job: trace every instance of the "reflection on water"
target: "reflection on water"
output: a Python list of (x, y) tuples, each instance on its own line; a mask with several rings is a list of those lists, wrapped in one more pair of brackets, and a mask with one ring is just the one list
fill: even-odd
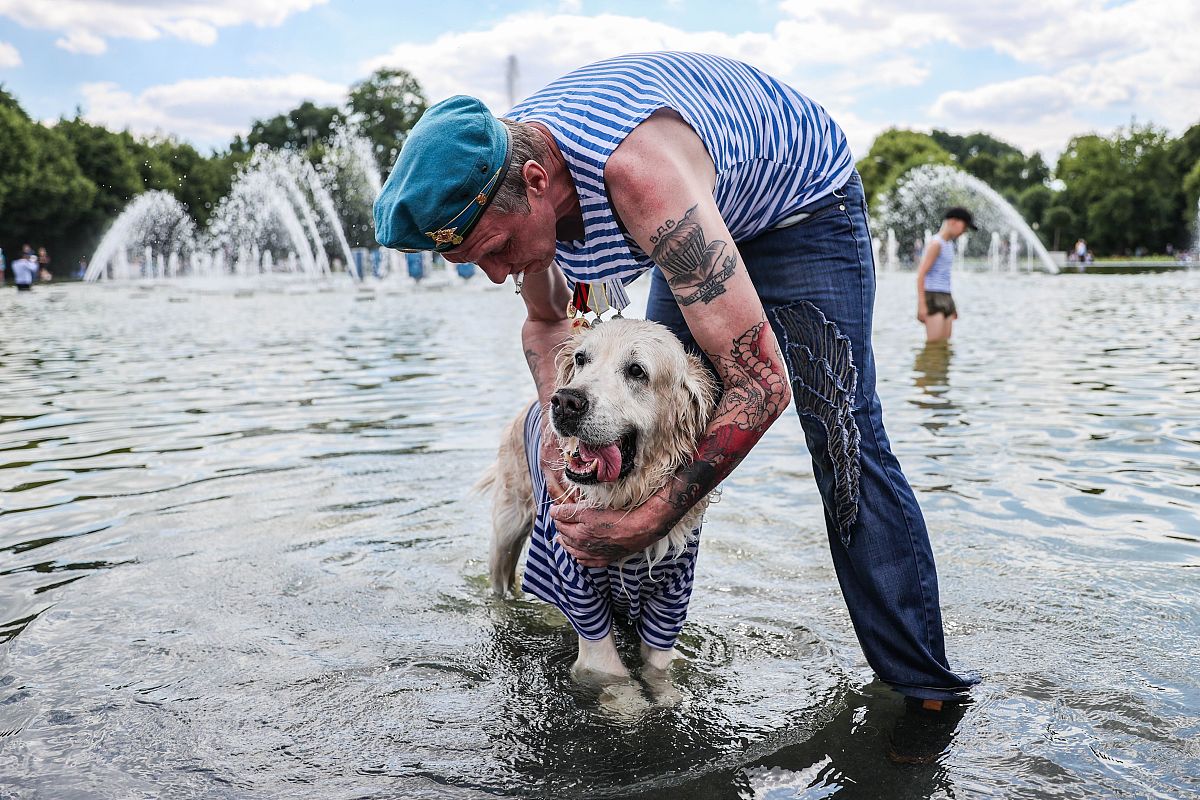
[(935, 433), (948, 425), (961, 424), (957, 413), (958, 407), (954, 404), (949, 383), (949, 369), (952, 352), (952, 346), (948, 340), (937, 342), (927, 342), (917, 355), (913, 367), (915, 387), (921, 390), (921, 394), (910, 401), (915, 405), (931, 412), (927, 421), (920, 423), (927, 429)]
[[(938, 556), (951, 661), (985, 677), (961, 719), (924, 719), (873, 678), (859, 651), (829, 561), (820, 502), (795, 418), (782, 419), (737, 472), (710, 513), (677, 679), (684, 702), (620, 722), (567, 679), (575, 637), (555, 611), (533, 600), (493, 601), (486, 582), (487, 509), (466, 492), (530, 390), (518, 343), (519, 299), (479, 285), (439, 292), (341, 287), (69, 286), (0, 294), (0, 329), (30, 333), (0, 339), (0, 794), (10, 796), (803, 798), (950, 797), (1190, 797), (1200, 791), (1200, 620), (1195, 616), (1200, 559), (1200, 375), (1196, 371), (1198, 274), (1151, 276), (964, 276), (955, 291), (971, 309), (949, 346), (923, 346), (905, 275), (881, 275), (876, 333), (879, 385), (892, 444), (919, 494)], [(1127, 314), (1131, 294), (1145, 313)]]

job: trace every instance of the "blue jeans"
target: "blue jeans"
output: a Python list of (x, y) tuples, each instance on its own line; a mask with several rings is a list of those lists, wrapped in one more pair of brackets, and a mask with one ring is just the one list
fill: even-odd
[[(812, 203), (807, 218), (789, 227), (769, 231), (737, 244), (787, 361), (793, 388), (793, 402), (799, 414), (822, 499), (835, 571), (863, 652), (876, 675), (904, 694), (923, 699), (962, 699), (977, 677), (952, 672), (946, 658), (936, 570), (923, 515), (884, 433), (871, 340), (875, 282), (873, 257), (861, 181), (856, 173), (837, 194)], [(660, 271), (654, 271), (646, 316), (671, 328), (691, 351), (700, 352)]]

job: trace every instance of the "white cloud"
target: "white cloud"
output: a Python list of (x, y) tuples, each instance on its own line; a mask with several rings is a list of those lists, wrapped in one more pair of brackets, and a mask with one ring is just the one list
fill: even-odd
[(214, 25), (195, 19), (181, 19), (163, 23), (163, 29), (183, 40), (206, 46), (214, 44), (217, 39), (217, 30)]
[(1009, 81), (994, 83), (967, 91), (952, 91), (941, 94), (934, 103), (931, 110), (934, 116), (943, 119), (969, 119), (983, 122), (1030, 121), (1061, 113), (1073, 105), (1073, 85), (1059, 78), (1044, 76), (1033, 76)]
[[(859, 114), (834, 113), (854, 143), (890, 125), (993, 131), (1024, 148), (1058, 152), (1071, 134), (1093, 129), (1096, 118), (1125, 122), (1132, 112), (1176, 130), (1195, 122), (1200, 103), (1200, 50), (1189, 40), (1200, 27), (1200, 3), (1186, 0), (1013, 0), (1003, 4), (964, 4), (957, 0), (927, 0), (917, 6), (898, 0), (781, 0), (781, 20), (768, 32), (685, 31), (667, 23), (631, 16), (516, 13), (484, 29), (446, 33), (434, 41), (405, 42), (363, 65), (368, 70), (384, 65), (405, 67), (418, 77), (433, 101), (460, 91), (478, 96), (496, 111), (505, 109), (503, 62), (511, 52), (519, 57), (518, 95), (528, 94), (561, 74), (589, 62), (627, 52), (663, 49), (701, 50), (742, 59), (784, 79), (831, 109), (857, 110)], [(888, 87), (924, 87), (939, 79), (961, 85), (965, 77), (968, 88), (955, 89), (886, 120), (867, 121), (858, 93)], [(970, 74), (940, 75), (927, 62), (933, 55), (968, 56), (974, 51), (987, 55), (994, 70), (995, 53), (1019, 63), (1026, 77), (970, 86)]]
[(105, 40), (84, 30), (74, 29), (65, 36), (60, 38), (55, 41), (56, 46), (71, 53), (93, 55), (103, 54), (108, 49)]
[(518, 54), (517, 100), (565, 73), (587, 63), (624, 53), (668, 49), (703, 51), (740, 59), (778, 76), (827, 107), (846, 132), (854, 153), (864, 154), (876, 134), (891, 123), (865, 119), (856, 112), (856, 93), (868, 88), (920, 86), (929, 79), (930, 69), (915, 53), (916, 45), (953, 38), (924, 16), (896, 12), (876, 13), (865, 3), (847, 17), (840, 2), (806, 2), (782, 5), (786, 17), (770, 32), (685, 31), (668, 24), (642, 18), (608, 14), (591, 16), (515, 14), (484, 30), (445, 33), (433, 42), (406, 42), (362, 65), (365, 72), (384, 66), (399, 66), (412, 72), (421, 82), (432, 102), (456, 93), (474, 94), (499, 113), (508, 108), (503, 64), (510, 53)]
[[(655, 20), (610, 14), (581, 17), (568, 14), (544, 15), (529, 13), (513, 14), (487, 29), (445, 33), (434, 41), (406, 42), (363, 64), (364, 72), (391, 65), (407, 69), (419, 79), (432, 102), (456, 93), (469, 93), (480, 98), (498, 113), (507, 108), (504, 64), (510, 52), (518, 55), (517, 100), (561, 75), (587, 63), (625, 53), (669, 49), (702, 51), (741, 59), (782, 78), (828, 107), (852, 107), (853, 93), (866, 87), (920, 85), (928, 79), (929, 69), (905, 48), (896, 49), (896, 43), (931, 40), (943, 35), (927, 31), (921, 18), (872, 35), (850, 36), (831, 22), (812, 17), (803, 6), (769, 32), (686, 31)], [(860, 118), (843, 114), (836, 116), (853, 142), (869, 142), (854, 126)], [(864, 130), (872, 133), (886, 126), (863, 122)]]
[[(518, 12), (480, 29), (449, 31), (436, 38), (401, 42), (385, 54), (361, 64), (363, 74), (381, 66), (401, 66), (416, 75), (434, 102), (458, 91), (479, 96), (498, 112), (508, 107), (504, 65), (510, 53), (518, 56), (517, 95), (522, 97), (577, 66), (622, 53), (664, 49), (702, 50), (744, 60), (780, 77), (830, 109), (861, 156), (879, 131), (890, 126), (990, 131), (1024, 148), (1056, 153), (1072, 134), (1086, 132), (1104, 120), (1125, 123), (1133, 113), (1178, 131), (1196, 121), (1200, 104), (1200, 50), (1189, 41), (1200, 28), (1200, 3), (1188, 0), (1010, 0), (1003, 4), (964, 4), (959, 0), (928, 0), (916, 5), (898, 0), (779, 0), (780, 21), (768, 31), (685, 30), (668, 22), (617, 14), (587, 14), (583, 0), (557, 0), (558, 13)], [(102, 53), (110, 40), (170, 38), (211, 45), (224, 27), (241, 24), (274, 25), (325, 0), (55, 0), (0, 0), (0, 14), (27, 26), (59, 31), (58, 45), (73, 52)], [(135, 95), (110, 84), (92, 85), (86, 94), (94, 117), (143, 131), (166, 130), (210, 144), (245, 130), (251, 119), (284, 111), (308, 95), (320, 102), (341, 102), (345, 90), (312, 77), (300, 76), (323, 95), (301, 87), (289, 93), (276, 89), (254, 96), (271, 81), (248, 81), (228, 97), (206, 95), (210, 88), (231, 86), (220, 78), (153, 87)], [(962, 62), (975, 54), (986, 56), (989, 77), (1002, 68), (1025, 77), (988, 81), (971, 76), (971, 64), (949, 75), (934, 67), (944, 55)], [(863, 95), (902, 88), (912, 104), (865, 105)], [(669, 6), (692, 9), (702, 4), (669, 0)]]
[(322, 104), (340, 105), (347, 91), (344, 85), (301, 74), (269, 78), (214, 78), (182, 81), (149, 87), (135, 95), (110, 82), (84, 84), (81, 88), (85, 101), (85, 115), (90, 120), (117, 129), (129, 129), (138, 134), (174, 134), (197, 143), (217, 146), (225, 144), (236, 134), (244, 134), (254, 119), (261, 119), (290, 110), (306, 99)]
[(218, 28), (249, 24), (264, 26), (280, 25), (289, 15), (306, 10), (328, 0), (204, 0), (162, 0), (155, 2), (139, 0), (0, 0), (0, 17), (7, 17), (28, 28), (62, 32), (63, 36), (56, 41), (56, 45), (70, 52), (97, 55), (106, 51), (108, 38), (151, 40), (167, 35), (197, 44), (210, 45), (216, 41)]
[(1024, 36), (994, 40), (995, 47), (1031, 62), (1045, 61), (1048, 67), (1043, 74), (943, 93), (931, 104), (930, 115), (938, 122), (960, 128), (967, 126), (986, 129), (1027, 149), (1038, 148), (1053, 156), (1064, 147), (1069, 137), (1096, 129), (1096, 120), (1112, 120), (1099, 128), (1104, 132), (1135, 117), (1161, 125), (1177, 134), (1200, 118), (1200, 50), (1189, 40), (1193, 31), (1200, 30), (1200, 4), (1160, 2), (1151, 3), (1139, 0), (1111, 8), (1080, 0), (1063, 20), (1039, 20)]
[(0, 42), (0, 68), (10, 68), (20, 66), (22, 62), (19, 52), (13, 45), (5, 42)]

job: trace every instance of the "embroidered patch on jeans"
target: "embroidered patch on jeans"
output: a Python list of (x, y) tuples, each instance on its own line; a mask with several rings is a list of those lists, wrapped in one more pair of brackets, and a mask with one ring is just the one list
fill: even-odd
[(833, 467), (835, 491), (831, 511), (843, 544), (849, 545), (851, 529), (857, 518), (859, 497), (860, 459), (860, 434), (853, 415), (853, 404), (857, 383), (857, 370), (853, 363), (850, 340), (812, 303), (803, 301), (774, 311), (775, 318), (784, 332), (783, 352), (791, 374), (794, 401), (799, 413), (818, 420), (825, 429), (827, 454)]

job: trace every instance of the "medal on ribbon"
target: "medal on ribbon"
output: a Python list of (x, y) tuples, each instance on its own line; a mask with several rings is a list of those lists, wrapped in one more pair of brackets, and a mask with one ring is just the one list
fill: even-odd
[[(567, 307), (567, 316), (571, 321), (573, 330), (590, 327), (603, 321), (602, 314), (611, 309), (607, 288), (604, 283), (592, 284), (580, 281), (575, 284), (572, 298)], [(614, 316), (621, 317), (619, 309)], [(592, 319), (588, 319), (587, 314), (594, 315)]]

